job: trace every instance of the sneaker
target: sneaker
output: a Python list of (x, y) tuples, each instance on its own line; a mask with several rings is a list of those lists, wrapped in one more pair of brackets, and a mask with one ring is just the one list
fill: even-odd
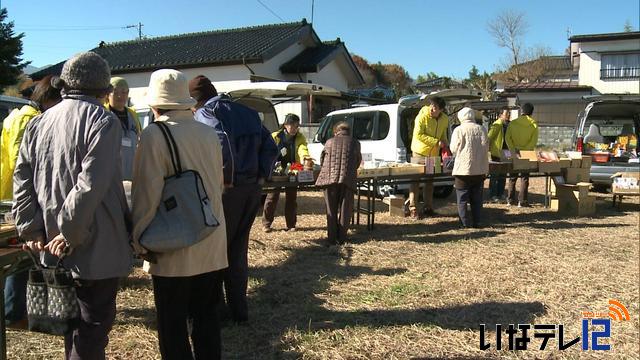
[(285, 231), (290, 232), (295, 232), (296, 230), (296, 228), (294, 227), (290, 228), (289, 228)]
[(493, 203), (498, 203), (500, 202), (500, 198), (496, 196), (492, 197), (491, 197), (490, 201)]
[(269, 233), (273, 231), (273, 229), (269, 226), (264, 226), (263, 229), (265, 233)]
[(529, 201), (521, 201), (523, 202), (518, 202), (518, 208), (521, 208), (530, 207), (529, 203), (527, 202)]

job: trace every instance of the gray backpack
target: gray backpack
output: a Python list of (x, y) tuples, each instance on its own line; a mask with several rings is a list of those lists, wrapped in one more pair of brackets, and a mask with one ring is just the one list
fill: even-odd
[(161, 200), (153, 219), (141, 236), (139, 241), (142, 246), (151, 252), (160, 253), (168, 252), (191, 246), (201, 241), (213, 232), (219, 224), (212, 211), (210, 201), (204, 187), (200, 174), (194, 170), (183, 170), (175, 141), (167, 125), (161, 122), (154, 122), (160, 129), (168, 146), (174, 171), (174, 175), (165, 178)]

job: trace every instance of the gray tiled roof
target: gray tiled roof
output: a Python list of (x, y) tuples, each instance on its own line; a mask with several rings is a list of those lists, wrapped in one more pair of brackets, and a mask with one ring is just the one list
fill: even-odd
[[(204, 66), (236, 64), (262, 62), (275, 54), (298, 39), (303, 34), (312, 31), (311, 26), (304, 19), (299, 22), (267, 25), (233, 29), (218, 30), (112, 43), (102, 43), (99, 47), (91, 49), (105, 58), (109, 63), (113, 74), (130, 72), (149, 71), (166, 67), (178, 68)], [(32, 74), (32, 78), (37, 79), (49, 74), (59, 74), (64, 62), (61, 62)]]
[(280, 70), (284, 73), (296, 73), (317, 72), (319, 67), (324, 61), (336, 51), (338, 50), (341, 44), (340, 40), (324, 42), (317, 46), (308, 48), (287, 62), (280, 66)]

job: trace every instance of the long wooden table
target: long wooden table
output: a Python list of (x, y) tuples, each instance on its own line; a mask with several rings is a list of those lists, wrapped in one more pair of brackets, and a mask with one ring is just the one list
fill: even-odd
[[(359, 176), (357, 180), (357, 185), (354, 212), (352, 219), (352, 223), (360, 225), (360, 214), (366, 215), (368, 230), (373, 230), (375, 223), (375, 200), (379, 187), (387, 185), (393, 186), (402, 184), (423, 183), (429, 180), (434, 181), (454, 181), (451, 173), (428, 174), (420, 173), (418, 174), (388, 175), (384, 176)], [(545, 198), (544, 205), (547, 209), (550, 205), (550, 177), (560, 175), (562, 173), (546, 173), (535, 170), (513, 170), (511, 162), (490, 162), (490, 173), (487, 177), (512, 177), (524, 175), (529, 175), (529, 177), (545, 177)], [(321, 189), (311, 182), (307, 183), (284, 181), (277, 181), (263, 183), (263, 192), (272, 192), (276, 190), (294, 187), (300, 190), (317, 190)]]
[[(453, 180), (451, 173), (440, 173), (436, 174), (412, 174), (383, 176), (361, 177), (358, 180), (358, 187), (356, 195), (356, 224), (360, 225), (360, 214), (367, 215), (367, 230), (373, 230), (375, 223), (375, 198), (380, 186), (418, 183), (421, 184), (427, 181), (442, 181)], [(487, 177), (512, 177), (524, 175), (531, 177), (545, 177), (545, 197), (544, 204), (545, 208), (550, 207), (551, 198), (550, 195), (550, 178), (553, 176), (560, 176), (562, 172), (552, 173), (539, 172), (536, 170), (514, 170), (510, 167), (512, 163), (498, 163), (492, 162), (490, 168), (490, 173)], [(361, 206), (361, 197), (365, 197), (364, 198), (366, 208)]]

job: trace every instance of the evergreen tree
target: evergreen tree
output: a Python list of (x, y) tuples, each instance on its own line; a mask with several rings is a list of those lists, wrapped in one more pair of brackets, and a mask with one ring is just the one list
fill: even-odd
[(0, 11), (0, 92), (4, 87), (16, 84), (23, 68), (30, 62), (23, 62), (20, 57), (22, 54), (22, 44), (23, 32), (15, 36), (13, 29), (14, 25), (13, 22), (6, 22), (7, 14), (7, 10), (3, 8)]

